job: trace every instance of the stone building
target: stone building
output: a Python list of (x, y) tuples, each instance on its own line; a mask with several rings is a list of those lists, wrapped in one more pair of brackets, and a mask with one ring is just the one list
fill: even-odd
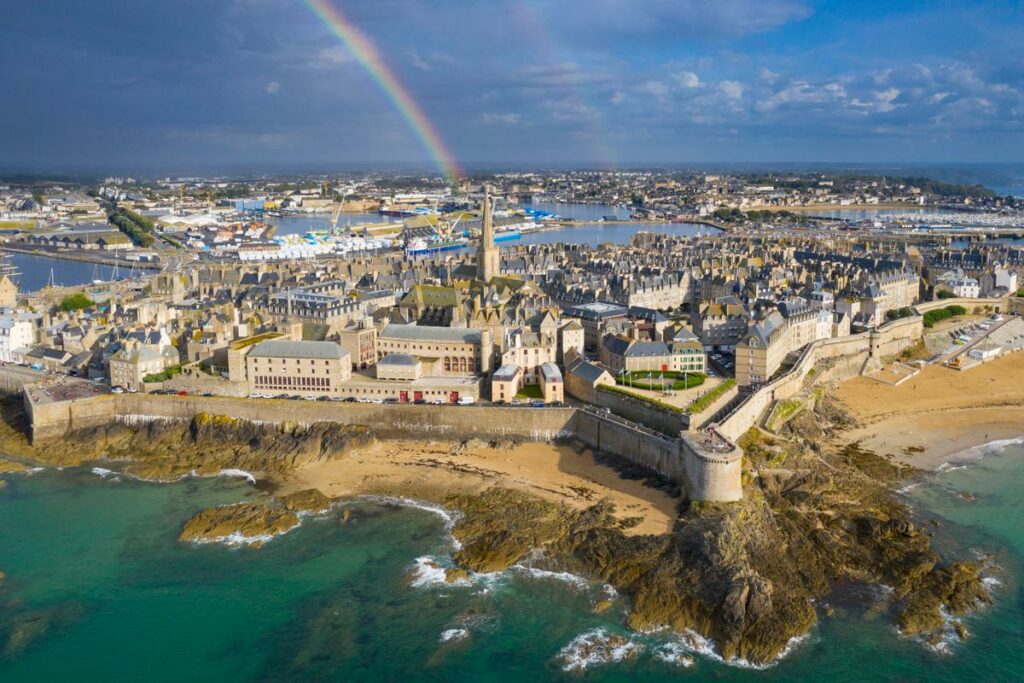
[(489, 330), (421, 326), (414, 324), (387, 324), (377, 337), (377, 356), (379, 360), (392, 353), (400, 353), (415, 356), (426, 356), (440, 359), (440, 375), (445, 376), (470, 376), (490, 373), (493, 365), (493, 341)]
[(558, 366), (550, 362), (542, 364), (540, 369), (542, 397), (545, 403), (560, 403), (564, 402), (564, 383), (563, 376)]
[(251, 346), (245, 356), (246, 379), (250, 393), (280, 393), (305, 396), (326, 396), (337, 395), (341, 384), (351, 378), (352, 370), (349, 354), (336, 343), (324, 341), (298, 341), (275, 339), (260, 342)]

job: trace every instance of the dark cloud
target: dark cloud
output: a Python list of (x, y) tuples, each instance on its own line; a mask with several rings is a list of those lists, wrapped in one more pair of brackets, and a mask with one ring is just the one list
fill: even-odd
[[(899, 154), (909, 158), (1015, 159), (1024, 149), (1020, 132), (1024, 108), (1024, 60), (1017, 41), (1022, 21), (993, 2), (977, 2), (970, 13), (929, 5), (913, 12), (795, 0), (525, 0), (518, 2), (491, 0), (333, 0), (372, 40), (463, 162), (607, 162), (861, 158), (865, 155)], [(8, 0), (0, 25), (0, 88), (6, 103), (0, 110), (0, 163), (7, 165), (146, 165), (239, 162), (402, 162), (428, 159), (408, 127), (357, 60), (300, 0), (105, 0), (96, 2)], [(917, 41), (912, 29), (927, 25), (934, 41)]]

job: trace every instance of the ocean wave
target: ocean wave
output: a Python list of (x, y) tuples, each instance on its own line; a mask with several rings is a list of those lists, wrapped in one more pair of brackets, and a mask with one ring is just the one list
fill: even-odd
[(991, 576), (981, 578), (982, 584), (990, 594), (998, 587), (1002, 586), (1002, 583), (997, 577)]
[(914, 489), (920, 486), (922, 482), (913, 482), (895, 490), (895, 493), (899, 495), (905, 495), (909, 493)]
[(447, 582), (447, 568), (442, 565), (437, 559), (430, 556), (423, 556), (415, 559), (413, 568), (411, 585), (415, 587), (422, 587), (442, 585), (468, 585), (470, 582), (466, 580), (451, 583)]
[(802, 643), (810, 639), (810, 632), (790, 638), (787, 643), (772, 662), (764, 663), (757, 663), (738, 657), (734, 657), (727, 659), (723, 657), (716, 651), (714, 641), (688, 629), (683, 633), (678, 642), (692, 653), (703, 656), (719, 663), (739, 668), (763, 671), (773, 667), (790, 654)]
[(954, 626), (959, 622), (952, 615), (948, 613), (944, 606), (940, 606), (939, 611), (943, 621), (943, 625), (941, 629), (939, 638), (934, 640), (930, 638), (922, 639), (925, 647), (937, 654), (949, 656), (953, 654), (952, 648), (955, 643), (959, 643), (961, 639)]
[(439, 639), (440, 643), (462, 640), (469, 637), (470, 633), (467, 629), (461, 628), (452, 628), (444, 631), (440, 634)]
[(233, 478), (245, 478), (249, 483), (253, 484), (257, 483), (256, 477), (251, 473), (242, 469), (230, 468), (220, 470), (217, 476)]
[(586, 579), (580, 576), (566, 572), (559, 572), (547, 570), (520, 564), (515, 564), (510, 569), (517, 572), (523, 573), (530, 577), (540, 579), (552, 579), (566, 583), (580, 590), (585, 590), (591, 586), (590, 582)]
[(652, 651), (652, 655), (657, 659), (663, 662), (684, 668), (688, 668), (694, 665), (695, 661), (690, 652), (682, 643), (676, 642), (668, 642), (655, 647)]
[(118, 474), (112, 470), (100, 467), (94, 467), (90, 470), (91, 473), (100, 477), (105, 478)]
[(255, 545), (262, 545), (299, 527), (301, 524), (296, 524), (275, 534), (245, 535), (240, 532), (234, 532), (225, 536), (210, 538), (195, 539), (190, 542), (196, 545), (221, 544), (230, 547), (241, 547)]
[(442, 518), (449, 540), (456, 550), (462, 549), (462, 545), (452, 534), (455, 524), (462, 515), (458, 512), (448, 510), (440, 506), (410, 498), (394, 496), (370, 495), (361, 497), (362, 499), (387, 505), (394, 505), (404, 507), (409, 507), (432, 513)]
[(1009, 446), (1024, 444), (1024, 437), (1016, 437), (1014, 438), (995, 440), (971, 447), (953, 455), (947, 462), (943, 463), (937, 468), (936, 472), (948, 472), (966, 467), (963, 463), (978, 460), (987, 455), (997, 454)]
[(611, 635), (601, 627), (578, 635), (560, 650), (556, 657), (561, 663), (564, 671), (582, 671), (592, 666), (618, 662), (635, 657), (644, 651), (644, 645), (626, 636)]

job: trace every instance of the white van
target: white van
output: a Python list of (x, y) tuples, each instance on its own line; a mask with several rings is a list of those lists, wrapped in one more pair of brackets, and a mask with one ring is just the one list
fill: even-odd
[(475, 399), (470, 396), (461, 396), (457, 401), (458, 405), (470, 405), (475, 403)]

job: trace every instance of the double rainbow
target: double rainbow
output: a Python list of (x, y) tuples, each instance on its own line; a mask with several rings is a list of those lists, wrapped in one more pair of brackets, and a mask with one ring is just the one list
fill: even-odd
[(371, 76), (407, 122), (426, 150), (448, 180), (454, 182), (462, 176), (462, 172), (431, 121), (426, 116), (417, 102), (382, 58), (375, 45), (337, 8), (328, 0), (305, 0), (306, 4), (343, 43), (349, 51)]

